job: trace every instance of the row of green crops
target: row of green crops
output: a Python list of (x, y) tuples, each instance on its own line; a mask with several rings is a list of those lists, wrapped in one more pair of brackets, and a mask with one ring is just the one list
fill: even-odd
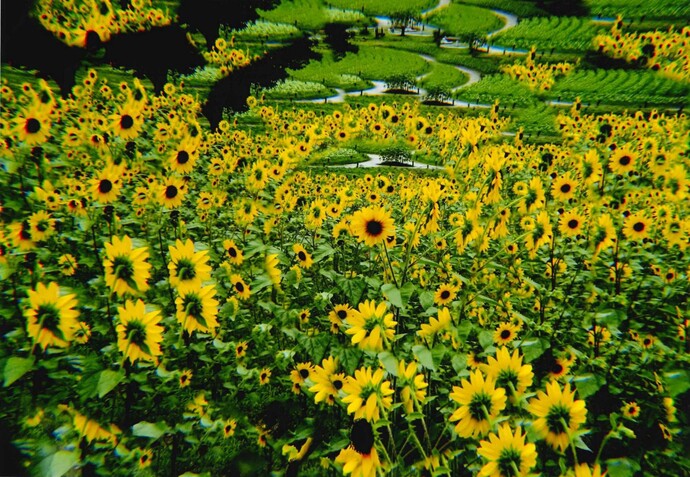
[(286, 79), (280, 81), (274, 86), (263, 91), (268, 99), (304, 99), (323, 98), (334, 95), (335, 91), (327, 87), (320, 83), (315, 82)]
[(588, 19), (577, 17), (551, 17), (531, 18), (520, 21), (516, 26), (498, 34), (492, 39), (492, 43), (520, 49), (529, 49), (534, 46), (540, 51), (547, 51), (551, 50), (571, 52), (581, 52), (591, 49), (593, 38), (607, 28)]
[(468, 75), (453, 66), (440, 63), (432, 63), (432, 68), (430, 73), (426, 75), (418, 82), (421, 87), (426, 89), (435, 88), (439, 88), (449, 90), (464, 85), (469, 79)]
[(343, 8), (350, 8), (358, 10), (368, 15), (378, 15), (394, 17), (403, 11), (415, 12), (419, 14), (423, 11), (437, 5), (437, 0), (410, 0), (403, 2), (395, 0), (360, 0), (356, 1), (346, 0), (324, 0), (326, 4), (334, 7)]
[(310, 31), (317, 31), (324, 28), (327, 23), (340, 23), (352, 25), (359, 24), (366, 24), (367, 20), (364, 14), (360, 11), (351, 10), (351, 5), (344, 6), (344, 9), (328, 8), (321, 0), (283, 0), (279, 5), (270, 10), (256, 9), (261, 18), (271, 22), (292, 24), (300, 29)]
[(425, 21), (443, 30), (446, 35), (460, 36), (470, 34), (485, 34), (497, 30), (502, 27), (504, 23), (502, 19), (487, 9), (463, 4), (452, 3), (449, 5), (436, 11), (426, 18)]

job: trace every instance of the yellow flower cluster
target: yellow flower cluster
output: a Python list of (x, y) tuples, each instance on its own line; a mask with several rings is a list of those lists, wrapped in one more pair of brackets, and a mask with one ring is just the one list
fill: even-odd
[(574, 68), (572, 64), (565, 62), (550, 64), (536, 62), (536, 48), (533, 47), (528, 54), (524, 63), (517, 63), (503, 67), (502, 71), (514, 79), (526, 84), (530, 89), (542, 91), (550, 90), (558, 76), (566, 75), (571, 72)]

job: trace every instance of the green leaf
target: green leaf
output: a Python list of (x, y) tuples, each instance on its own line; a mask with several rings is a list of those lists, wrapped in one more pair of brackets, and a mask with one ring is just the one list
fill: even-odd
[(467, 355), (463, 353), (459, 354), (454, 354), (451, 360), (451, 364), (455, 372), (458, 373), (467, 369)]
[(640, 464), (632, 460), (625, 458), (618, 458), (616, 459), (610, 459), (606, 460), (607, 469), (608, 473), (606, 474), (610, 477), (632, 477), (636, 471), (640, 470)]
[(690, 372), (683, 370), (677, 370), (664, 373), (664, 379), (668, 387), (671, 397), (675, 397), (687, 391), (690, 387)]
[(116, 387), (124, 378), (124, 374), (120, 371), (105, 370), (100, 373), (97, 386), (97, 390), (99, 398), (103, 397)]
[(493, 339), (493, 332), (488, 330), (484, 330), (479, 333), (478, 338), (479, 342), (483, 349), (487, 349), (488, 347), (493, 345), (494, 340)]
[(419, 295), (419, 300), (422, 307), (425, 310), (433, 306), (434, 304), (434, 294), (429, 291), (425, 291), (420, 294)]
[(344, 348), (337, 354), (341, 364), (347, 373), (351, 375), (354, 374), (356, 368), (360, 360), (362, 355), (362, 351), (356, 348)]
[(4, 387), (7, 387), (22, 377), (23, 375), (32, 370), (34, 362), (34, 357), (32, 356), (28, 358), (14, 357), (10, 357), (7, 361), (4, 368)]
[(312, 362), (317, 363), (321, 362), (330, 343), (330, 334), (320, 334), (314, 337), (310, 337), (302, 334), (299, 338), (302, 346)]
[(338, 275), (335, 280), (338, 287), (348, 299), (350, 304), (354, 306), (358, 304), (367, 286), (365, 281), (360, 278), (349, 279)]
[(78, 464), (80, 455), (78, 451), (72, 451), (60, 450), (42, 460), (37, 470), (37, 474), (46, 477), (61, 477), (71, 470), (74, 466)]
[(392, 353), (387, 351), (384, 351), (378, 354), (379, 359), (388, 373), (394, 376), (398, 377), (398, 361), (396, 357)]
[(543, 354), (545, 350), (549, 348), (550, 344), (547, 340), (540, 338), (531, 338), (523, 341), (521, 347), (520, 347), (526, 363), (528, 363), (534, 360)]
[(399, 289), (392, 284), (385, 284), (381, 286), (381, 291), (392, 305), (403, 310), (404, 306), (402, 300), (401, 294)]
[(412, 348), (414, 354), (422, 365), (424, 367), (430, 370), (435, 371), (436, 367), (434, 363), (432, 353), (426, 346), (422, 345), (417, 345)]
[(320, 244), (314, 252), (312, 259), (316, 263), (321, 262), (324, 258), (328, 257), (334, 254), (335, 250), (331, 246), (327, 244)]
[(142, 421), (132, 426), (132, 433), (134, 436), (145, 437), (151, 438), (155, 440), (157, 439), (170, 430), (165, 422), (151, 423), (146, 421)]
[(581, 399), (585, 399), (595, 394), (601, 387), (605, 383), (605, 379), (602, 377), (591, 373), (587, 373), (574, 377), (573, 382), (578, 392), (578, 394)]

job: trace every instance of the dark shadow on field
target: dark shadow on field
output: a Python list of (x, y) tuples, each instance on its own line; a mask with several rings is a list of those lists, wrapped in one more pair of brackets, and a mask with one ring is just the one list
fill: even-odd
[(589, 13), (587, 7), (583, 4), (582, 0), (539, 0), (535, 2), (537, 7), (554, 16), (587, 16)]
[(214, 130), (222, 118), (223, 109), (228, 109), (235, 112), (247, 111), (246, 99), (250, 94), (250, 89), (252, 84), (262, 87), (270, 87), (278, 81), (287, 77), (286, 68), (296, 69), (302, 66), (311, 59), (319, 59), (320, 55), (311, 49), (313, 42), (305, 36), (294, 41), (288, 45), (272, 51), (258, 60), (243, 68), (235, 70), (228, 76), (217, 82), (211, 90), (207, 101), (201, 110)]

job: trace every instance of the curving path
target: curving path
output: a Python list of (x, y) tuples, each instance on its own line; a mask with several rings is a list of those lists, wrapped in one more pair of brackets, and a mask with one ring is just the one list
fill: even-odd
[[(388, 167), (381, 165), (380, 160), (381, 156), (376, 154), (365, 154), (370, 158), (368, 161), (364, 162), (349, 164), (333, 166), (326, 166), (328, 167), (351, 168), (357, 168), (362, 167), (366, 168), (375, 167)], [(444, 169), (440, 166), (430, 165), (416, 162), (418, 163), (413, 162), (411, 166), (387, 166), (390, 167), (408, 168), (423, 169)]]

